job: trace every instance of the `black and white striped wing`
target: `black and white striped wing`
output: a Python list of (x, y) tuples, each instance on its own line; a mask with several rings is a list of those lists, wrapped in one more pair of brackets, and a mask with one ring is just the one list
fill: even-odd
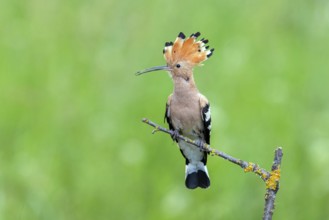
[(205, 141), (208, 144), (210, 144), (210, 140), (211, 124), (211, 115), (210, 106), (208, 102), (201, 110), (202, 117), (204, 128), (203, 132)]
[(164, 117), (166, 122), (168, 123), (170, 131), (171, 130), (175, 130), (172, 124), (170, 116), (170, 110), (168, 102), (166, 105), (165, 117)]

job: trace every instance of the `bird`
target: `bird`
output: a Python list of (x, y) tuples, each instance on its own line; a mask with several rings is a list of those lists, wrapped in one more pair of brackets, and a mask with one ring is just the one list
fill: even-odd
[[(172, 79), (174, 86), (172, 94), (170, 94), (166, 103), (165, 116), (165, 121), (169, 124), (169, 129), (173, 131), (171, 136), (174, 141), (177, 142), (182, 155), (185, 159), (185, 186), (189, 189), (195, 189), (199, 187), (204, 189), (210, 187), (210, 180), (207, 168), (207, 153), (201, 150), (201, 146), (205, 143), (210, 144), (211, 122), (211, 116), (210, 105), (208, 99), (200, 93), (196, 85), (193, 74), (193, 68), (196, 66), (201, 66), (203, 62), (213, 55), (214, 48), (209, 49), (208, 40), (203, 38), (199, 40), (200, 32), (193, 33), (187, 38), (182, 31), (180, 32), (174, 42), (166, 42), (163, 50), (163, 54), (167, 64), (163, 66), (157, 66), (138, 71), (135, 75), (140, 75), (146, 73), (161, 70), (167, 71)], [(180, 134), (195, 141), (199, 147), (185, 142), (177, 138)]]

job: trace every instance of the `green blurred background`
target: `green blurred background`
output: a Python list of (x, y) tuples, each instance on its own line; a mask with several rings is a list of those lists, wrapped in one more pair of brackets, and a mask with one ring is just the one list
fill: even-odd
[(255, 162), (268, 169), (272, 164), (274, 148), (282, 145), (284, 152), (281, 187), (276, 202), (275, 219), (326, 219), (329, 215), (329, 94), (329, 1), (323, 1), (214, 1), (155, 1), (151, 0), (121, 1), (106, 0), (78, 1), (5, 0), (0, 3), (0, 220), (23, 219), (66, 220), (85, 219), (260, 219), (263, 211), (265, 185), (255, 174), (246, 174), (238, 167), (219, 158), (211, 157), (208, 164), (212, 185), (210, 189), (189, 191), (184, 186), (184, 161), (175, 144), (163, 133), (151, 134), (152, 128), (141, 123), (141, 118), (146, 117), (163, 125), (165, 103), (172, 90), (172, 82), (164, 71), (137, 77), (135, 71), (148, 67), (165, 64), (162, 51), (165, 42), (174, 40), (181, 30), (187, 35), (197, 31), (210, 40), (209, 45), (215, 48), (215, 53), (203, 66), (195, 69), (195, 77), (199, 89), (212, 103), (212, 146), (239, 158)]

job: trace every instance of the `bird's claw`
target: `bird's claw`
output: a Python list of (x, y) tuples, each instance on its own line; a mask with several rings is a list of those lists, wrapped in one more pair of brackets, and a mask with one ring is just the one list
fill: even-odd
[(171, 134), (170, 134), (172, 139), (177, 142), (178, 142), (178, 136), (180, 135), (178, 130), (171, 130)]

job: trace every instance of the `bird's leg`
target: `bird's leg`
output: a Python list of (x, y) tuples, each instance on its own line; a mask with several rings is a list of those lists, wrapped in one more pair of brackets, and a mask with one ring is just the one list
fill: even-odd
[(174, 139), (172, 140), (178, 142), (178, 136), (180, 135), (178, 130), (171, 130), (171, 134), (170, 134), (172, 139)]
[(204, 148), (204, 144), (205, 142), (200, 139), (198, 139), (196, 140), (195, 141), (196, 144), (199, 148), (201, 152)]

